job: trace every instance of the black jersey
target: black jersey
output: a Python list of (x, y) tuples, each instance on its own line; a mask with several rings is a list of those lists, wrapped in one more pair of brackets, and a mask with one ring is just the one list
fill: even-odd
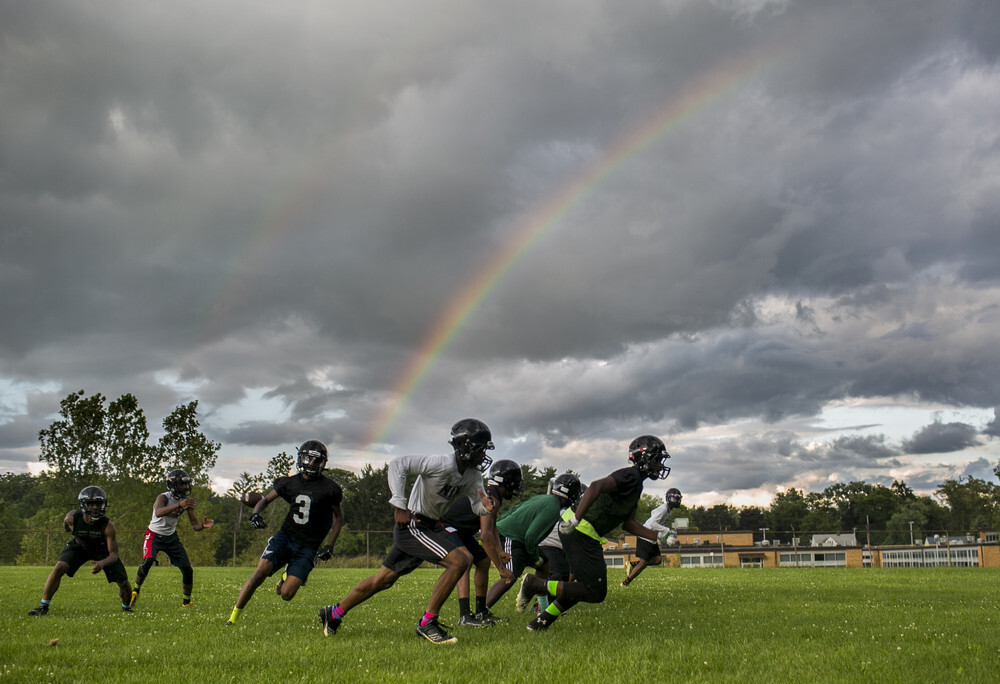
[(325, 536), (331, 528), (334, 518), (332, 507), (341, 504), (343, 496), (342, 489), (336, 482), (325, 476), (310, 480), (305, 479), (301, 474), (276, 479), (272, 488), (278, 495), (291, 505), (280, 530), (294, 540), (314, 548), (319, 548)]
[(643, 489), (644, 476), (634, 467), (626, 467), (611, 473), (610, 477), (614, 479), (617, 484), (617, 490), (608, 492), (602, 492), (598, 497), (589, 507), (583, 517), (593, 526), (598, 535), (603, 536), (622, 525), (637, 508)]
[(103, 517), (98, 520), (89, 523), (85, 522), (83, 512), (77, 509), (73, 514), (72, 534), (74, 542), (90, 551), (107, 553), (106, 528), (109, 522), (108, 517)]
[[(440, 520), (443, 524), (461, 531), (480, 531), (480, 516), (473, 511), (471, 501), (466, 497), (458, 497)], [(486, 494), (491, 497), (498, 507), (503, 502), (497, 485), (487, 485), (485, 489)]]

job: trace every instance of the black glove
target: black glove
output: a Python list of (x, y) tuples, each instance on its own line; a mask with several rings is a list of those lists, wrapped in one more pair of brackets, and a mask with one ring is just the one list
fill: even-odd
[(267, 525), (265, 521), (262, 516), (258, 513), (251, 514), (250, 520), (251, 526), (255, 529), (265, 529)]
[(327, 561), (331, 559), (333, 551), (332, 546), (326, 545), (319, 549), (316, 555), (316, 558), (321, 561)]

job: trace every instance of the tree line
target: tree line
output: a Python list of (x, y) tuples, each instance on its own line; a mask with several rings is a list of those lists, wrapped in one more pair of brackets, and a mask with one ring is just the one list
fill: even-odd
[[(216, 519), (216, 534), (187, 534), (185, 525), (178, 527), (194, 563), (204, 565), (253, 564), (267, 536), (251, 532), (239, 497), (249, 491), (266, 493), (275, 479), (294, 472), (294, 457), (283, 451), (271, 458), (260, 473), (242, 473), (227, 492), (219, 494), (210, 489), (210, 474), (221, 446), (201, 433), (196, 400), (176, 407), (162, 422), (162, 436), (152, 444), (145, 416), (134, 395), (126, 394), (111, 403), (100, 393), (88, 397), (81, 389), (61, 400), (58, 419), (39, 433), (40, 459), (48, 467), (39, 475), (6, 473), (0, 476), (0, 563), (45, 564), (54, 542), (60, 549), (65, 539), (39, 536), (45, 531), (59, 531), (65, 511), (76, 507), (76, 497), (82, 487), (96, 483), (109, 494), (109, 516), (122, 532), (123, 557), (137, 555), (156, 495), (165, 490), (165, 472), (181, 467), (192, 476), (198, 516)], [(673, 518), (687, 518), (690, 531), (771, 530), (771, 535), (837, 531), (880, 534), (871, 543), (907, 543), (911, 528), (918, 533), (950, 531), (955, 534), (1000, 528), (1000, 485), (967, 476), (943, 481), (932, 496), (915, 494), (902, 480), (887, 486), (863, 482), (835, 483), (820, 492), (807, 493), (794, 488), (777, 494), (769, 506), (684, 506), (672, 512)], [(339, 556), (381, 555), (391, 543), (392, 514), (388, 502), (387, 463), (378, 468), (367, 465), (358, 473), (334, 467), (327, 472), (344, 490), (345, 529), (335, 550)], [(522, 465), (523, 483), (520, 494), (505, 508), (545, 491), (558, 470)], [(270, 532), (278, 528), (288, 507), (280, 500), (264, 511)], [(647, 494), (642, 496), (637, 517), (643, 522), (661, 498)]]

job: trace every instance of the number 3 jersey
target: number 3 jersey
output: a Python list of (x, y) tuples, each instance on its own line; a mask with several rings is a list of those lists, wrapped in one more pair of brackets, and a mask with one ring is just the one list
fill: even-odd
[(305, 479), (301, 474), (276, 479), (272, 489), (291, 506), (281, 526), (281, 531), (294, 540), (314, 548), (321, 546), (333, 523), (334, 517), (333, 507), (341, 504), (343, 496), (342, 489), (337, 483), (325, 476), (310, 480)]

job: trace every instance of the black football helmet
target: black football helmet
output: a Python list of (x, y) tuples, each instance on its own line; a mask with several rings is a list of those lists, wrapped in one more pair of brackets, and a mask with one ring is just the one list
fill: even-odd
[(328, 455), (326, 446), (321, 442), (317, 440), (310, 440), (303, 443), (299, 448), (297, 453), (296, 468), (308, 479), (312, 479), (320, 476), (327, 463)]
[(167, 475), (166, 482), (168, 489), (174, 497), (181, 499), (185, 498), (191, 493), (191, 479), (186, 471), (179, 469), (171, 470)]
[(659, 438), (649, 435), (643, 435), (634, 439), (629, 446), (629, 461), (638, 468), (643, 475), (652, 480), (664, 479), (669, 475), (670, 469), (662, 462), (669, 457), (664, 444)]
[(459, 461), (477, 468), (482, 472), (486, 471), (493, 461), (485, 452), (494, 449), (490, 430), (484, 422), (473, 418), (467, 418), (456, 422), (451, 429), (451, 438), (448, 443), (453, 446), (455, 455)]
[(681, 507), (682, 495), (679, 489), (675, 488), (669, 488), (666, 493), (665, 500), (669, 509)]
[(573, 506), (577, 503), (582, 495), (583, 487), (578, 477), (570, 473), (564, 473), (552, 479), (550, 483), (550, 492), (567, 500), (569, 506)]
[(488, 485), (503, 486), (508, 494), (505, 498), (509, 500), (514, 497), (519, 493), (523, 478), (520, 466), (512, 460), (502, 459), (492, 464), (489, 472), (488, 481)]
[(81, 490), (78, 496), (79, 506), (82, 512), (93, 520), (97, 520), (106, 517), (107, 505), (107, 496), (105, 492), (102, 488), (95, 486), (88, 486)]

